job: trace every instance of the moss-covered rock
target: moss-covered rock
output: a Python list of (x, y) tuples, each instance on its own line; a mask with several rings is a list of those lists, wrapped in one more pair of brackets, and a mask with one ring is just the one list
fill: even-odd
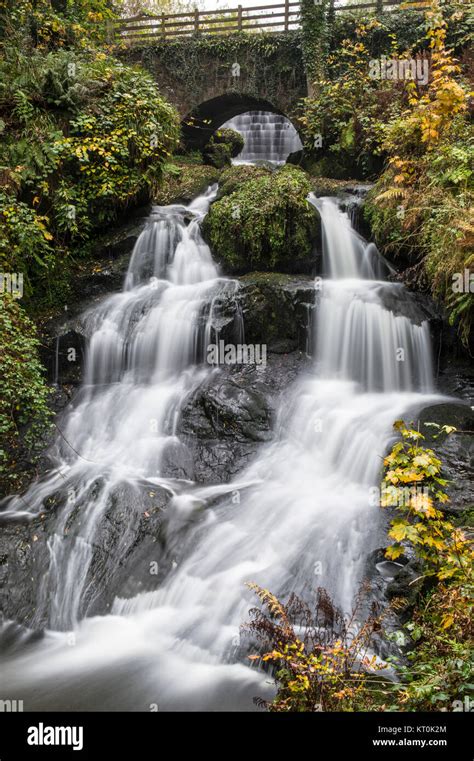
[(315, 176), (311, 178), (311, 182), (314, 193), (318, 196), (336, 196), (343, 195), (347, 193), (353, 193), (356, 189), (360, 189), (362, 187), (369, 189), (370, 185), (365, 186), (356, 180), (339, 180), (331, 178)]
[(216, 130), (203, 151), (204, 162), (220, 169), (231, 164), (231, 159), (237, 156), (242, 150), (244, 146), (244, 140), (241, 134), (234, 130), (227, 128)]
[(235, 130), (228, 128), (221, 128), (216, 131), (211, 139), (211, 143), (218, 144), (222, 143), (226, 144), (230, 147), (231, 157), (234, 158), (241, 152), (244, 146), (244, 139), (242, 135)]
[(208, 186), (218, 181), (220, 172), (217, 168), (200, 164), (193, 164), (184, 163), (176, 165), (176, 172), (167, 174), (159, 188), (156, 189), (153, 200), (157, 205), (166, 205), (179, 202), (188, 203), (201, 193), (205, 191)]
[(217, 196), (217, 200), (236, 191), (247, 182), (264, 176), (268, 176), (272, 173), (269, 167), (245, 164), (235, 165), (225, 169), (222, 173), (219, 180), (219, 188)]
[(214, 203), (203, 223), (203, 232), (211, 247), (214, 255), (221, 263), (227, 273), (241, 273), (258, 270), (292, 272), (311, 272), (315, 263), (315, 242), (318, 238), (319, 215), (306, 198), (311, 189), (309, 179), (305, 173), (295, 167), (286, 166), (273, 173), (264, 173), (239, 185), (235, 190)]

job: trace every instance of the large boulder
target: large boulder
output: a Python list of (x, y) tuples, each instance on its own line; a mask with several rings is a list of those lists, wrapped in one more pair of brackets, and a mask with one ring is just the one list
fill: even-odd
[(308, 357), (300, 351), (285, 355), (269, 353), (266, 365), (223, 366), (189, 399), (183, 408), (178, 432), (192, 453), (194, 462), (194, 477), (198, 483), (221, 483), (228, 482), (253, 460), (259, 448), (273, 437), (273, 424), (281, 392), (296, 380), (297, 376), (311, 365)]
[(254, 271), (277, 271), (297, 273), (314, 273), (316, 269), (316, 251), (320, 246), (320, 219), (316, 209), (306, 200), (311, 188), (309, 180), (305, 173), (298, 168), (288, 165), (271, 174), (266, 173), (240, 185), (232, 192), (222, 197), (212, 205), (202, 225), (203, 232), (216, 258), (221, 264), (225, 273), (238, 274)]
[(205, 163), (218, 168), (222, 168), (231, 164), (231, 159), (236, 157), (242, 150), (244, 146), (244, 140), (241, 134), (234, 130), (227, 128), (221, 128), (214, 133), (208, 143), (203, 150), (203, 156)]

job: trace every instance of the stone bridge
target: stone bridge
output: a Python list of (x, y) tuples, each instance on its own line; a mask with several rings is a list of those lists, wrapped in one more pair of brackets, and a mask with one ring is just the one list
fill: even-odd
[[(214, 11), (194, 11), (183, 14), (164, 14), (120, 20), (115, 34), (120, 34), (120, 53), (127, 61), (138, 63), (151, 72), (167, 99), (175, 105), (183, 120), (183, 138), (188, 147), (201, 148), (217, 128), (230, 118), (250, 110), (264, 110), (283, 115), (292, 120), (296, 114), (301, 99), (309, 94), (308, 84), (324, 72), (326, 59), (332, 43), (337, 47), (333, 34), (335, 16), (354, 10), (377, 17), (383, 12), (400, 11), (402, 0), (367, 0), (362, 4), (352, 5), (340, 0), (285, 0), (279, 4)], [(417, 7), (426, 5), (429, 0), (409, 0), (407, 23), (416, 22)]]
[(308, 94), (306, 73), (303, 61), (300, 32), (296, 30), (281, 34), (237, 35), (224, 38), (206, 37), (157, 42), (128, 48), (124, 54), (129, 62), (139, 63), (155, 77), (163, 94), (178, 110), (183, 120), (183, 139), (190, 148), (200, 148), (207, 142), (211, 134), (228, 119), (250, 110), (263, 110), (284, 115), (291, 119), (295, 114), (300, 100)]

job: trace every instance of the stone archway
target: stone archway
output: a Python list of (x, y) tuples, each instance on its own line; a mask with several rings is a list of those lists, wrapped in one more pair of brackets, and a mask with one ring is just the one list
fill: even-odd
[(291, 117), (286, 114), (267, 100), (239, 93), (228, 93), (209, 99), (193, 109), (184, 118), (182, 124), (182, 132), (185, 145), (191, 149), (201, 149), (209, 140), (212, 134), (223, 124), (230, 119), (248, 111), (265, 111), (285, 116), (291, 121)]

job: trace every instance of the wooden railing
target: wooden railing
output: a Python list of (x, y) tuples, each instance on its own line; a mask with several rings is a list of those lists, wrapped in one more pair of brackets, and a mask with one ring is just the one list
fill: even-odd
[[(222, 35), (234, 32), (259, 30), (286, 31), (299, 27), (300, 3), (286, 0), (282, 3), (256, 6), (243, 8), (240, 4), (237, 8), (206, 11), (196, 9), (187, 13), (160, 14), (147, 16), (143, 15), (118, 20), (109, 25), (109, 36), (132, 42), (145, 41), (149, 38), (170, 38), (200, 34)], [(429, 5), (429, 0), (412, 1), (408, 0), (374, 0), (358, 4), (342, 4), (341, 0), (337, 3), (332, 0), (331, 6), (335, 12), (372, 10), (387, 12), (395, 10), (400, 6), (409, 9), (421, 9)]]

